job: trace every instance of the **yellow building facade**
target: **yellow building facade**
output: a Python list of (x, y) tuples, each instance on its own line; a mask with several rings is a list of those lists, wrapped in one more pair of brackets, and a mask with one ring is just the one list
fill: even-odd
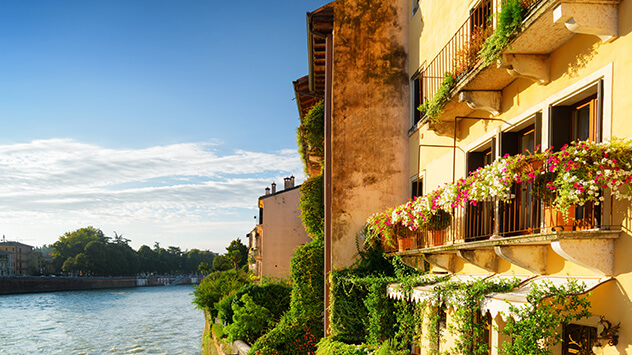
[(29, 275), (32, 268), (32, 259), (33, 247), (22, 243), (9, 241), (0, 242), (0, 250), (13, 254), (11, 259), (7, 258), (7, 262), (10, 267), (11, 274), (20, 275)]
[[(464, 1), (458, 0), (413, 0), (409, 6), (408, 43), (409, 56), (408, 67), (411, 94), (409, 142), (409, 197), (422, 196), (447, 183), (452, 183), (504, 156), (549, 149), (557, 150), (574, 140), (605, 141), (615, 138), (632, 137), (632, 126), (629, 121), (632, 103), (627, 89), (632, 78), (632, 2), (625, 0), (532, 0), (520, 2), (524, 12), (520, 25), (508, 44), (488, 66), (478, 54), (484, 41), (497, 29), (503, 2), (495, 0)], [(560, 227), (555, 210), (533, 196), (531, 184), (516, 185), (507, 202), (487, 200), (473, 206), (453, 209), (450, 224), (439, 242), (427, 233), (417, 233), (409, 250), (398, 252), (408, 264), (422, 268), (426, 262), (433, 272), (454, 274), (460, 277), (482, 277), (517, 276), (523, 281), (520, 287), (526, 290), (531, 282), (546, 280), (560, 283), (570, 277), (584, 282), (589, 290), (593, 316), (564, 331), (565, 340), (552, 350), (553, 354), (587, 353), (605, 330), (600, 317), (620, 326), (617, 345), (601, 344), (603, 354), (632, 353), (632, 260), (627, 256), (632, 250), (630, 202), (613, 199), (605, 190), (603, 204), (578, 206), (569, 210), (574, 221)], [(498, 347), (505, 339), (500, 332), (506, 323), (506, 312), (502, 312), (507, 297), (489, 297), (489, 333), (486, 337), (491, 349), (490, 354), (499, 354)], [(449, 73), (453, 79), (440, 114), (430, 117), (416, 108), (440, 93), (445, 73)], [(421, 348), (450, 349), (453, 339), (446, 335), (438, 345), (422, 341)], [(568, 336), (574, 331), (590, 334), (574, 345)]]

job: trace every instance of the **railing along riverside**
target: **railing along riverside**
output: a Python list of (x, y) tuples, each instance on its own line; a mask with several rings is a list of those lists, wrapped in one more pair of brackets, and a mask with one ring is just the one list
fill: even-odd
[[(500, 10), (503, 0), (482, 0), (475, 8), (470, 11), (470, 15), (446, 44), (425, 68), (421, 74), (423, 102), (428, 101), (436, 94), (446, 73), (452, 75), (457, 81), (470, 72), (478, 62), (478, 53), (489, 36), (493, 33), (496, 24), (493, 13)], [(529, 13), (541, 0), (520, 0), (526, 17)]]

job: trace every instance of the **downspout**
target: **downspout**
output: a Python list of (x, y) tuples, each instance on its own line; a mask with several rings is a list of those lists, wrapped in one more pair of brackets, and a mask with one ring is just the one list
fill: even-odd
[(324, 143), (325, 147), (324, 158), (325, 162), (324, 173), (324, 207), (325, 211), (324, 222), (324, 277), (325, 281), (324, 300), (324, 335), (327, 336), (329, 332), (329, 317), (330, 293), (329, 274), (332, 269), (332, 195), (333, 188), (332, 185), (332, 90), (333, 85), (332, 81), (333, 77), (333, 35), (329, 34), (326, 38), (325, 98), (324, 99)]

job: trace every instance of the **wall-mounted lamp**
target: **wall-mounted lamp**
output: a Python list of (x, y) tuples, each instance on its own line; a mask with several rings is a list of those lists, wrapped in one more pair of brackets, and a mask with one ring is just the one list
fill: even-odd
[(612, 326), (611, 322), (607, 321), (602, 315), (599, 322), (603, 327), (603, 331), (599, 335), (593, 345), (592, 349), (593, 353), (598, 355), (603, 353), (603, 349), (606, 345), (613, 346), (617, 346), (619, 336), (618, 332), (620, 325), (620, 323), (615, 326)]

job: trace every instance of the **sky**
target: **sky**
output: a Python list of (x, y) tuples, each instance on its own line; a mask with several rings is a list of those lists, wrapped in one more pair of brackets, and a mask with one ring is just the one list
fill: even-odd
[(256, 226), (257, 199), (273, 181), (282, 186), (284, 177), (295, 175), (299, 184), (305, 177), (295, 141), (299, 119), (291, 81), (308, 74), (306, 14), (329, 2), (312, 0), (250, 1), (184, 0), (52, 0), (40, 1), (4, 0), (0, 2), (0, 156), (0, 236), (34, 246), (53, 243), (63, 234), (89, 225), (100, 229), (108, 236), (123, 235), (136, 250), (142, 245), (211, 250), (222, 253), (231, 240), (244, 236)]

